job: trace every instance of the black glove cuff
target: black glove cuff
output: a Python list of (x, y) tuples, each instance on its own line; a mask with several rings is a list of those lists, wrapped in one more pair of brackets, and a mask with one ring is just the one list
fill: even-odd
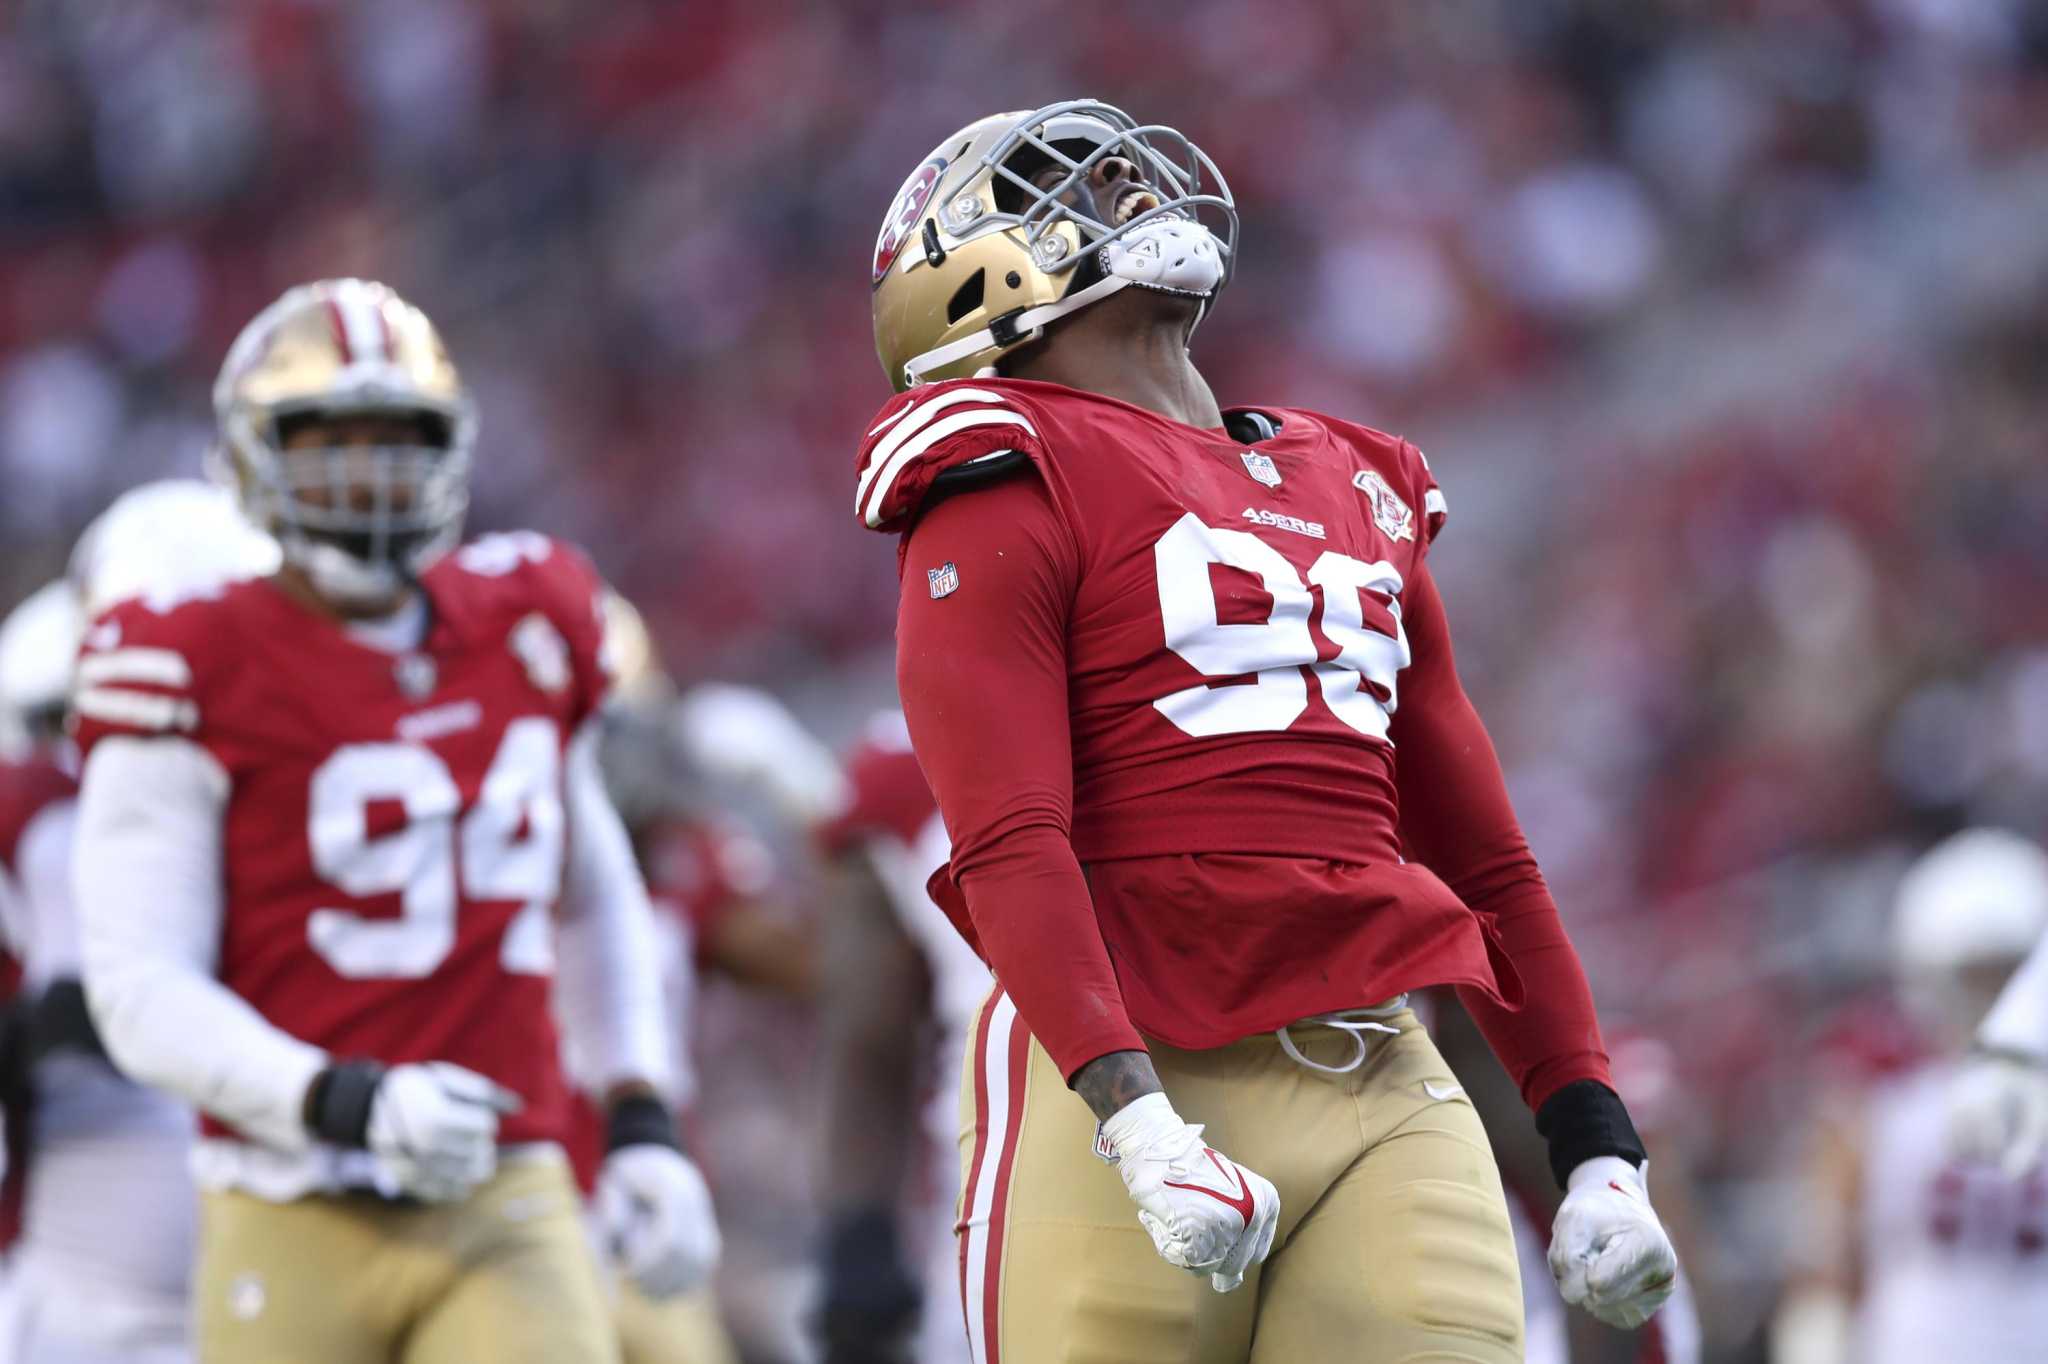
[(665, 1104), (653, 1094), (630, 1094), (612, 1102), (608, 1113), (606, 1144), (607, 1154), (630, 1145), (657, 1145), (681, 1150), (673, 1118)]
[(375, 1094), (387, 1068), (375, 1061), (359, 1059), (336, 1062), (319, 1073), (309, 1087), (304, 1106), (304, 1117), (307, 1128), (318, 1138), (345, 1147), (360, 1148), (367, 1147), (367, 1133)]
[(837, 1212), (828, 1221), (823, 1248), (823, 1308), (829, 1334), (834, 1322), (857, 1320), (875, 1329), (885, 1330), (911, 1321), (919, 1309), (922, 1293), (903, 1265), (896, 1212), (884, 1206), (871, 1205)]
[(1590, 1079), (1569, 1083), (1546, 1100), (1536, 1114), (1536, 1129), (1548, 1142), (1550, 1167), (1560, 1190), (1566, 1187), (1569, 1174), (1583, 1161), (1602, 1156), (1616, 1156), (1640, 1168), (1647, 1156), (1622, 1100), (1609, 1087)]
[(92, 1017), (81, 981), (73, 976), (53, 980), (29, 1006), (30, 1052), (32, 1060), (40, 1060), (58, 1051), (67, 1050), (102, 1060), (109, 1059)]

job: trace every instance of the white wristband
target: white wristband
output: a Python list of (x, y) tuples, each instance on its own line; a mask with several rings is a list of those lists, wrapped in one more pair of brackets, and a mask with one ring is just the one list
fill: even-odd
[(1154, 1092), (1135, 1099), (1098, 1126), (1097, 1152), (1110, 1160), (1126, 1152), (1140, 1150), (1183, 1131), (1186, 1126), (1163, 1092)]

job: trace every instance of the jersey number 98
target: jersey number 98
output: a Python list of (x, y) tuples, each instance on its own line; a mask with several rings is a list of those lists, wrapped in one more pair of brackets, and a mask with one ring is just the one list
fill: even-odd
[[(1366, 563), (1333, 550), (1322, 552), (1303, 576), (1275, 549), (1250, 532), (1206, 526), (1190, 512), (1173, 525), (1154, 547), (1158, 590), (1167, 647), (1209, 679), (1250, 679), (1233, 685), (1198, 684), (1159, 698), (1154, 707), (1181, 730), (1198, 737), (1285, 730), (1302, 715), (1308, 704), (1306, 668), (1314, 673), (1326, 704), (1339, 721), (1361, 733), (1384, 741), (1396, 702), (1396, 676), (1411, 660), (1397, 599), (1404, 580), (1389, 562)], [(1273, 603), (1264, 621), (1224, 624), (1209, 569), (1214, 564), (1255, 575)], [(1314, 604), (1311, 586), (1323, 590), (1322, 634), (1338, 653), (1324, 660), (1309, 623)], [(1366, 595), (1383, 605), (1392, 630), (1377, 629), (1366, 621)]]

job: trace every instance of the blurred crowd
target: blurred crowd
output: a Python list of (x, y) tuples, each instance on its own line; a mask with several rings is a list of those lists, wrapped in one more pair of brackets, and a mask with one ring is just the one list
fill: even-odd
[(889, 693), (894, 556), (849, 515), (854, 441), (885, 394), (860, 282), (887, 197), (944, 133), (984, 113), (1087, 93), (1187, 131), (1227, 174), (1244, 218), (1240, 268), (1194, 351), (1224, 401), (1320, 407), (1406, 434), (1429, 452), (1452, 509), (1438, 565), (1471, 688), (1507, 762), (1517, 802), (1616, 1028), (1675, 1041), (1681, 1133), (1711, 1202), (1700, 1279), (1719, 1286), (1716, 1333), (1739, 1340), (1768, 1308), (1796, 1115), (1832, 1045), (1886, 975), (1885, 917), (1899, 868), (1937, 835), (1976, 820), (2048, 835), (2048, 243), (2048, 10), (2016, 0), (1454, 0), (1426, 5), (1210, 0), (1126, 4), (481, 0), (19, 0), (0, 51), (0, 600), (54, 576), (77, 529), (120, 487), (200, 467), (212, 375), (235, 328), (290, 282), (352, 272), (385, 279), (438, 318), (482, 404), (477, 526), (532, 525), (582, 541), (647, 618), (671, 674), (766, 685), (828, 735), (848, 736)]

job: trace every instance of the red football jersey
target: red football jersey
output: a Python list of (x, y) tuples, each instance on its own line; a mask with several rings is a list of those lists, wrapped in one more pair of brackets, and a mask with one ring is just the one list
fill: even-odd
[(772, 855), (753, 834), (717, 818), (669, 822), (642, 837), (644, 870), (657, 912), (672, 914), (686, 926), (700, 961), (722, 922), (734, 911), (765, 893), (775, 878)]
[[(1385, 434), (1308, 413), (1275, 409), (1282, 431), (1254, 449), (1117, 400), (1032, 381), (972, 382), (912, 390), (889, 407), (872, 445), (879, 458), (897, 459), (949, 421), (1014, 414), (1029, 425), (965, 426), (871, 489), (883, 512), (914, 506), (936, 470), (970, 456), (959, 447), (976, 437), (1031, 454), (1072, 539), (1077, 581), (1068, 646), (1074, 765), (1073, 847), (1083, 862), (1195, 851), (1323, 856), (1357, 862), (1398, 862), (1393, 751), (1386, 738), (1400, 670), (1409, 662), (1399, 599), (1443, 517), (1443, 498), (1417, 449)], [(944, 565), (916, 564), (927, 576), (928, 591), (944, 595)]]
[(828, 856), (841, 856), (871, 838), (886, 836), (906, 845), (914, 844), (937, 812), (937, 804), (904, 732), (891, 743), (868, 736), (849, 753), (844, 766), (851, 793), (843, 811), (816, 831), (819, 845)]
[[(992, 922), (973, 903), (975, 882), (1012, 886), (1022, 955), (1068, 954), (1051, 977), (1090, 973), (1088, 956), (1108, 953), (1122, 1007), (1100, 988), (1069, 1004), (1070, 1019), (1032, 1017), (1030, 989), (991, 959), (1040, 1039), (1068, 1072), (1102, 1051), (1137, 1044), (1117, 1015), (1163, 1041), (1200, 1048), (1432, 983), (1464, 985), (1495, 1010), (1520, 998), (1525, 959), (1550, 965), (1563, 934), (1507, 802), (1490, 744), (1457, 683), (1425, 553), (1444, 519), (1444, 498), (1418, 449), (1396, 437), (1310, 412), (1262, 407), (1278, 432), (1251, 445), (1114, 399), (1053, 384), (992, 378), (912, 388), (885, 407), (862, 447), (857, 509), (871, 528), (905, 533), (899, 649), (906, 712), (954, 842), (953, 865), (931, 887), (963, 932), (987, 942)], [(1535, 1103), (1565, 1078), (1605, 1075), (1582, 974), (1571, 956), (1572, 1016), (1542, 1040), (1549, 1052), (1520, 1070)], [(1051, 830), (1072, 846), (1101, 942), (1090, 947), (1028, 907), (1066, 893), (1055, 851), (1018, 860)], [(929, 497), (938, 474), (999, 461), (1028, 458), (1036, 473), (949, 498)], [(1527, 952), (1501, 950), (1509, 904), (1532, 927)], [(1396, 741), (1427, 755), (1428, 773), (1397, 768)], [(1426, 629), (1429, 658), (1411, 654), (1410, 625)]]
[(598, 575), (579, 551), (535, 533), (486, 536), (437, 562), (420, 582), (432, 619), (421, 647), (399, 655), (366, 644), (264, 581), (242, 582), (184, 602), (125, 602), (90, 629), (81, 661), (76, 736), (85, 751), (108, 735), (177, 735), (202, 745), (228, 774), (219, 978), (275, 1026), (336, 1055), (395, 1063), (440, 1059), (471, 1067), (518, 1092), (525, 1107), (500, 1125), (506, 1142), (562, 1138), (568, 1097), (549, 1000), (553, 956), (551, 914), (562, 887), (565, 845), (564, 750), (605, 693)]

